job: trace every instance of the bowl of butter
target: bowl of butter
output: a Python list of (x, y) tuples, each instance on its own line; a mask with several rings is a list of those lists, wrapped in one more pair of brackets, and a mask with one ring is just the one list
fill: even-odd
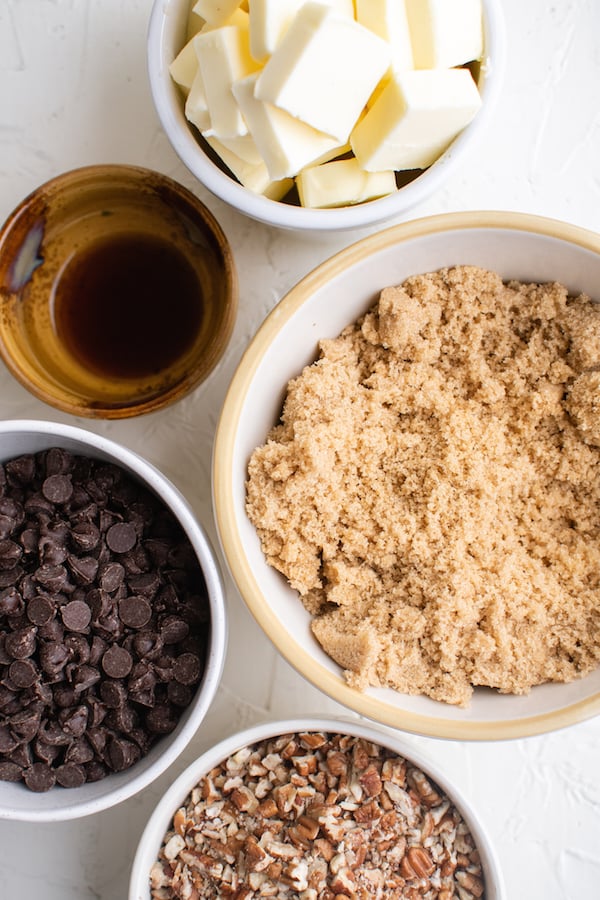
[(504, 55), (504, 26), (498, 0), (356, 0), (258, 0), (156, 0), (151, 14), (148, 37), (148, 69), (153, 100), (166, 135), (187, 169), (213, 194), (254, 219), (282, 228), (324, 231), (367, 227), (403, 213), (438, 189), (471, 148), (492, 113), (502, 79)]

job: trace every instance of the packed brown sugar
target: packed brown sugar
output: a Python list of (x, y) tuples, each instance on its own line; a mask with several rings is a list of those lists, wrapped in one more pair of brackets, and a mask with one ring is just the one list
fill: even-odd
[(289, 384), (281, 420), (250, 458), (246, 507), (269, 563), (285, 575), (312, 615), (312, 631), (326, 652), (344, 669), (348, 682), (360, 689), (379, 685), (466, 706), (474, 686), (483, 685), (520, 695), (541, 682), (569, 682), (595, 669), (600, 659), (600, 311), (587, 296), (572, 297), (561, 284), (503, 283), (499, 275), (474, 267), (456, 267), (408, 279), (400, 286), (385, 289), (369, 312), (334, 339), (321, 342), (319, 358)]

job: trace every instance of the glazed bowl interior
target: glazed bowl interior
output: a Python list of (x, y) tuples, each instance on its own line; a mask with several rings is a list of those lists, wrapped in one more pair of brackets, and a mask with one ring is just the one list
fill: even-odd
[(256, 531), (245, 513), (245, 486), (249, 457), (280, 417), (287, 382), (316, 358), (318, 340), (335, 337), (373, 304), (382, 288), (402, 282), (408, 276), (466, 263), (494, 270), (505, 279), (539, 282), (558, 281), (575, 294), (582, 292), (600, 300), (600, 240), (596, 235), (553, 220), (511, 213), (472, 212), (437, 216), (399, 225), (362, 240), (344, 250), (309, 274), (275, 307), (250, 344), (231, 383), (217, 431), (213, 463), (213, 488), (216, 520), (225, 556), (244, 602), (280, 652), (308, 680), (346, 707), (385, 725), (430, 736), (481, 740), (520, 737), (559, 728), (600, 713), (600, 669), (570, 684), (541, 684), (525, 696), (502, 694), (487, 688), (476, 688), (469, 708), (450, 706), (422, 696), (411, 696), (385, 688), (368, 688), (364, 693), (347, 686), (340, 667), (326, 655), (311, 633), (310, 616), (284, 578), (266, 563)]
[(482, 107), (475, 118), (434, 164), (414, 178), (414, 171), (396, 193), (364, 203), (335, 209), (308, 209), (293, 203), (272, 200), (247, 189), (234, 179), (223, 164), (210, 149), (200, 134), (185, 118), (183, 96), (169, 74), (169, 66), (186, 41), (189, 0), (155, 0), (149, 24), (147, 58), (150, 85), (155, 106), (164, 130), (175, 151), (192, 174), (211, 192), (244, 214), (264, 223), (283, 228), (310, 232), (339, 231), (363, 228), (399, 215), (430, 196), (441, 187), (482, 134), (494, 111), (500, 93), (505, 64), (505, 31), (501, 3), (496, 0), (483, 0), (484, 55), (477, 77), (482, 100)]
[[(38, 398), (63, 411), (92, 418), (121, 418), (155, 411), (185, 396), (209, 375), (227, 346), (237, 312), (237, 278), (229, 243), (211, 212), (188, 190), (163, 174), (134, 166), (100, 165), (71, 170), (44, 184), (22, 201), (0, 230), (0, 354), (12, 374)], [(151, 268), (154, 276), (149, 282), (145, 273)], [(188, 323), (182, 334), (180, 322)]]
[(433, 763), (423, 751), (404, 741), (397, 735), (391, 735), (364, 723), (326, 718), (296, 718), (287, 720), (260, 724), (225, 739), (211, 748), (189, 765), (167, 790), (152, 813), (140, 840), (132, 868), (129, 890), (129, 900), (150, 900), (149, 872), (156, 859), (165, 834), (171, 828), (173, 816), (201, 777), (237, 751), (263, 740), (286, 734), (313, 732), (350, 735), (381, 745), (400, 755), (427, 774), (443, 791), (459, 811), (469, 828), (480, 854), (486, 889), (485, 900), (501, 900), (505, 899), (504, 883), (494, 849), (473, 805), (446, 776), (441, 768)]
[(156, 468), (136, 454), (113, 442), (79, 428), (42, 421), (16, 420), (0, 422), (0, 462), (55, 447), (60, 447), (74, 454), (114, 463), (156, 495), (174, 514), (190, 542), (201, 566), (205, 581), (210, 611), (210, 625), (204, 672), (191, 701), (181, 716), (175, 730), (159, 739), (139, 761), (125, 771), (111, 773), (99, 781), (68, 789), (57, 786), (44, 793), (32, 792), (19, 783), (0, 782), (0, 819), (40, 822), (49, 822), (82, 817), (116, 805), (141, 790), (161, 774), (180, 754), (195, 734), (206, 714), (218, 687), (224, 661), (226, 641), (226, 628), (223, 588), (219, 568), (204, 530), (179, 492)]

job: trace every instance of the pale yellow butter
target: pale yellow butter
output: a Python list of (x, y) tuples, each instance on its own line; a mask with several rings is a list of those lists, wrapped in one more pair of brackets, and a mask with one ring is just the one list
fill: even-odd
[(413, 50), (414, 66), (422, 69), (459, 66), (482, 57), (483, 49), (483, 32), (481, 0), (405, 0)]
[(350, 140), (351, 147), (361, 166), (369, 171), (396, 170), (424, 168), (430, 165), (473, 118), (481, 106), (481, 98), (470, 72), (465, 69), (394, 71), (387, 85), (353, 131)]
[[(308, 0), (252, 0), (250, 11), (250, 40), (251, 52), (255, 59), (262, 61), (274, 53), (295, 15)], [(349, 17), (354, 18), (354, 7), (353, 0), (320, 0), (325, 5), (330, 6)]]
[(236, 11), (240, 6), (240, 0), (198, 0), (191, 9), (195, 14), (201, 17), (210, 25), (217, 26), (224, 24)]
[(255, 193), (263, 195), (273, 200), (280, 200), (290, 191), (294, 183), (290, 178), (277, 181), (271, 179), (264, 163), (253, 164), (243, 159), (214, 137), (209, 134), (204, 136), (207, 142), (219, 156), (241, 184)]
[(342, 145), (329, 135), (322, 133), (271, 104), (257, 99), (254, 91), (259, 74), (255, 73), (235, 83), (232, 90), (247, 123), (250, 132), (265, 163), (271, 179), (276, 181), (286, 177), (293, 177), (304, 167), (318, 161), (331, 158), (342, 151)]
[(193, 39), (203, 79), (212, 132), (215, 137), (220, 138), (236, 137), (247, 133), (248, 129), (245, 121), (231, 90), (233, 83), (256, 70), (257, 65), (250, 55), (249, 46), (249, 38), (247, 29), (237, 26), (223, 26), (197, 35)]
[(394, 171), (378, 172), (365, 172), (355, 158), (341, 160), (336, 160), (319, 165), (306, 168), (299, 173), (296, 180), (301, 205), (305, 207), (318, 208), (328, 208), (345, 206), (369, 201), (397, 191)]
[(391, 54), (389, 44), (349, 17), (321, 4), (310, 2), (301, 7), (276, 50), (266, 63), (256, 83), (256, 98), (272, 104), (319, 131), (330, 134), (340, 142), (345, 142), (372, 92), (390, 64)]
[(211, 127), (211, 122), (202, 73), (199, 66), (191, 88), (187, 97), (184, 110), (186, 118), (201, 131), (205, 131)]
[(185, 95), (190, 91), (198, 68), (198, 61), (193, 41), (191, 38), (183, 47), (169, 66), (169, 72), (172, 78), (182, 89)]
[(392, 55), (392, 65), (398, 69), (413, 68), (413, 54), (405, 0), (355, 0), (356, 10), (356, 20), (390, 44)]

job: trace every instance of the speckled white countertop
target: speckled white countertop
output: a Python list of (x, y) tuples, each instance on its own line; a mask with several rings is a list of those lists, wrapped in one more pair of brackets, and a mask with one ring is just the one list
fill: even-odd
[[(98, 162), (133, 163), (161, 170), (197, 192), (217, 216), (233, 247), (241, 284), (240, 311), (233, 339), (216, 373), (190, 397), (165, 412), (119, 423), (76, 421), (35, 400), (0, 366), (0, 416), (65, 420), (102, 433), (147, 456), (185, 493), (216, 544), (210, 501), (210, 453), (214, 428), (226, 387), (244, 347), (268, 311), (293, 284), (323, 259), (367, 233), (353, 232), (326, 239), (280, 232), (247, 220), (205, 192), (186, 171), (168, 144), (153, 108), (146, 74), (145, 43), (151, 0), (0, 0), (0, 221), (34, 187), (65, 169)], [(547, 215), (600, 231), (600, 3), (596, 0), (504, 0), (508, 42), (506, 81), (496, 115), (475, 152), (441, 192), (411, 212), (411, 217), (461, 209), (511, 209)], [(480, 809), (499, 856), (511, 900), (597, 900), (600, 896), (600, 723), (598, 719), (546, 736), (499, 744), (462, 744), (413, 737), (459, 784)], [(0, 822), (0, 897), (51, 900), (125, 900), (132, 856), (146, 820), (162, 790), (206, 745), (256, 721), (307, 712), (347, 713), (300, 678), (278, 655), (251, 619), (229, 581), (230, 644), (222, 685), (201, 731), (177, 763), (140, 796), (93, 817), (48, 826)]]

